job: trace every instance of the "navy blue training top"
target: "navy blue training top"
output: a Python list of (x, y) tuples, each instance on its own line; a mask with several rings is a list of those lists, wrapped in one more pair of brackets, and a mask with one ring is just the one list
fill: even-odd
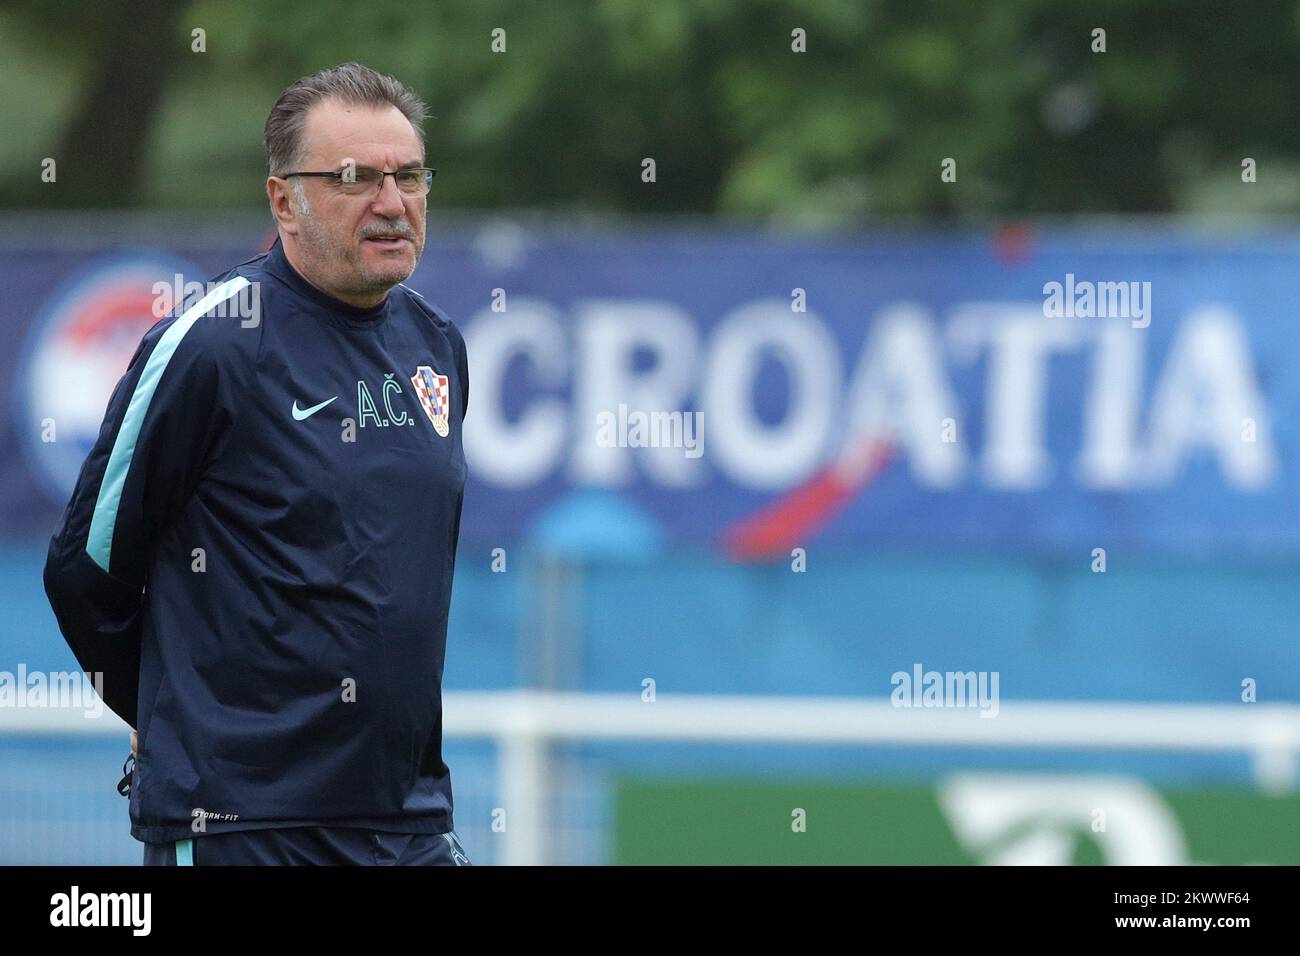
[(469, 396), (465, 342), (450, 320), (418, 294), (400, 284), (373, 310), (355, 309), (314, 288), (293, 270), (278, 243), (214, 281), (202, 301), (180, 308), (148, 330), (109, 402), (103, 425), (50, 544), (43, 580), (62, 632), (84, 670), (103, 673), (105, 703), (140, 732), (130, 799), (131, 835), (150, 843), (232, 830), (307, 825), (364, 827), (396, 832), (439, 833), (452, 830), (452, 792), (442, 752), (441, 690), (447, 622), (465, 479), (462, 426)]

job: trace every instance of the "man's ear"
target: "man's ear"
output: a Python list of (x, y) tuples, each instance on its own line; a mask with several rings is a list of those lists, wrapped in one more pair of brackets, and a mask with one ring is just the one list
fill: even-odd
[(283, 231), (290, 234), (296, 234), (298, 230), (296, 211), (290, 195), (290, 187), (287, 180), (273, 176), (268, 178), (266, 187), (272, 213), (278, 227)]

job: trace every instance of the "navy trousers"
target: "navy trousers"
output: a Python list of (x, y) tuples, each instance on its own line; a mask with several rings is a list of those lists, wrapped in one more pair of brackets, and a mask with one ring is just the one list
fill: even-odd
[(143, 863), (147, 866), (226, 865), (397, 865), (401, 866), (472, 865), (454, 832), (439, 834), (401, 834), (354, 828), (326, 827), (292, 827), (203, 834), (190, 839), (161, 844), (145, 843)]

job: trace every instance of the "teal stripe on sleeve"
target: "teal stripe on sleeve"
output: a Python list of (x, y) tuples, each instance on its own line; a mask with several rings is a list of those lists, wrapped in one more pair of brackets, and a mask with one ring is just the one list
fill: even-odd
[(109, 457), (91, 521), (86, 548), (91, 557), (105, 572), (109, 571), (113, 536), (122, 493), (142, 425), (158, 383), (169, 361), (187, 332), (199, 318), (249, 285), (249, 279), (238, 276), (218, 286), (185, 312), (163, 333), (148, 359), (132, 395)]
[(193, 866), (193, 840), (190, 839), (175, 842), (176, 866)]

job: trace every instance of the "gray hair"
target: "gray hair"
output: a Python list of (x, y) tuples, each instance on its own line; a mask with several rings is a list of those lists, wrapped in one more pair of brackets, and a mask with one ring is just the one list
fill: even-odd
[(309, 110), (321, 100), (332, 97), (351, 104), (379, 107), (394, 105), (410, 122), (423, 148), (424, 143), (423, 122), (427, 114), (425, 104), (414, 92), (392, 76), (382, 74), (360, 63), (348, 62), (300, 79), (283, 91), (270, 111), (264, 132), (269, 174), (276, 177), (292, 171), (304, 152), (302, 136)]

